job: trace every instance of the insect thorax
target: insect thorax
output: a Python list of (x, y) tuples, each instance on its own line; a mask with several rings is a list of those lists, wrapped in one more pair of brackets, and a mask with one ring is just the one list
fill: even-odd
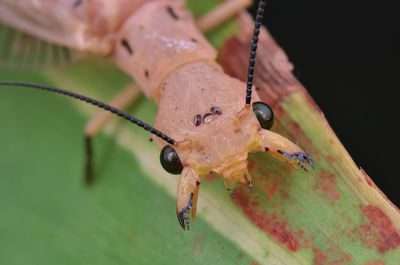
[[(155, 126), (169, 134), (182, 144), (176, 148), (183, 163), (197, 170), (199, 174), (206, 174), (211, 170), (221, 173), (231, 171), (238, 171), (245, 170), (247, 165), (247, 153), (254, 150), (257, 145), (257, 130), (261, 127), (251, 111), (246, 117), (239, 119), (238, 114), (244, 107), (243, 97), (245, 84), (236, 79), (230, 77), (206, 62), (195, 62), (182, 67), (170, 75), (164, 82), (160, 92), (159, 109), (156, 119)], [(196, 123), (196, 116), (201, 116), (200, 124)], [(162, 147), (165, 143), (157, 140), (158, 145)]]

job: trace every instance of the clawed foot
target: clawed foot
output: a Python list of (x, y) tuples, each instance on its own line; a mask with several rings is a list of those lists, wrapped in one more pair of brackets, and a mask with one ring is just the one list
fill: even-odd
[(299, 152), (292, 154), (287, 153), (280, 150), (277, 152), (283, 155), (290, 161), (296, 162), (296, 164), (302, 168), (304, 169), (302, 170), (308, 171), (306, 167), (306, 163), (314, 169), (314, 164), (311, 158), (308, 154), (303, 152)]
[(228, 194), (229, 194), (231, 198), (235, 198), (235, 196), (231, 189), (229, 188), (226, 189), (226, 190)]
[(191, 195), (188, 206), (184, 208), (177, 214), (178, 220), (180, 224), (183, 229), (189, 231), (190, 229), (190, 224), (189, 211), (193, 209), (192, 202), (193, 195)]
[(312, 168), (314, 169), (314, 164), (310, 156), (306, 153), (298, 146), (286, 138), (276, 133), (266, 130), (261, 129), (259, 132), (261, 147), (268, 153), (278, 158), (278, 159), (292, 163), (295, 165), (297, 165), (307, 171), (306, 165), (308, 164)]
[(194, 221), (196, 214), (196, 208), (199, 189), (200, 179), (191, 167), (185, 167), (182, 172), (178, 186), (177, 197), (177, 205), (176, 209), (178, 220), (180, 224), (183, 229), (189, 231), (190, 227), (190, 214), (192, 217), (192, 221)]

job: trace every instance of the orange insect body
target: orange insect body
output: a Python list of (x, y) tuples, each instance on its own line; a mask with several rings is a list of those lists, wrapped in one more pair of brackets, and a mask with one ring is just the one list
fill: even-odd
[[(192, 62), (205, 61), (213, 64), (217, 67), (215, 60), (217, 56), (217, 52), (208, 42), (200, 31), (196, 27), (191, 13), (184, 9), (183, 4), (175, 1), (154, 1), (146, 4), (126, 21), (116, 36), (115, 61), (120, 68), (132, 76), (147, 96), (158, 101), (160, 89), (164, 80), (172, 73), (184, 65)], [(119, 44), (124, 41), (126, 46)]]
[[(203, 178), (211, 172), (219, 173), (225, 181), (247, 183), (251, 184), (252, 180), (247, 171), (247, 157), (249, 152), (266, 151), (280, 159), (297, 163), (303, 167), (305, 163), (313, 164), (311, 160), (303, 150), (282, 136), (262, 128), (249, 105), (245, 106), (244, 98), (246, 84), (225, 74), (222, 69), (215, 61), (217, 53), (197, 28), (190, 12), (184, 9), (184, 1), (136, 1), (120, 0), (112, 4), (107, 0), (77, 2), (71, 0), (57, 1), (29, 1), (45, 12), (57, 5), (65, 7), (64, 15), (77, 18), (77, 21), (67, 21), (54, 17), (38, 17), (35, 12), (24, 12), (39, 24), (38, 29), (25, 28), (12, 20), (7, 22), (35, 34), (42, 27), (49, 32), (55, 31), (69, 34), (71, 39), (62, 44), (82, 50), (105, 54), (113, 51), (116, 64), (124, 71), (133, 77), (147, 96), (154, 99), (160, 107), (155, 122), (156, 128), (176, 140), (174, 146), (183, 166), (177, 193), (177, 212), (180, 223), (185, 228), (189, 218), (187, 214), (191, 210), (194, 219), (199, 186)], [(20, 2), (7, 0), (8, 5), (0, 6), (0, 15), (6, 10), (10, 11), (22, 9), (16, 5)], [(167, 143), (160, 139), (154, 138), (157, 145), (162, 149)], [(54, 30), (48, 22), (54, 19), (58, 22)], [(258, 95), (253, 92), (252, 101), (259, 101)]]

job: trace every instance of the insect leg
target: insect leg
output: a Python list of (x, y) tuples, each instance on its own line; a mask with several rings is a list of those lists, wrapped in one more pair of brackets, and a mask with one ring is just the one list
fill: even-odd
[(245, 9), (252, 4), (252, 0), (229, 0), (223, 2), (223, 3), (199, 19), (197, 21), (197, 25), (199, 29), (203, 32), (207, 32), (212, 29), (216, 27), (237, 14), (241, 11)]
[(188, 167), (184, 167), (182, 171), (178, 186), (177, 193), (177, 200), (176, 205), (177, 215), (179, 222), (181, 226), (184, 230), (189, 230), (189, 211), (191, 211), (192, 221), (195, 221), (197, 203), (199, 188), (201, 181), (199, 177), (192, 168)]
[(248, 181), (248, 189), (250, 193), (252, 191), (253, 183), (253, 178), (248, 174), (250, 173), (246, 173), (246, 178)]
[[(93, 170), (93, 157), (92, 138), (100, 132), (104, 127), (109, 120), (114, 116), (112, 113), (102, 110), (86, 125), (85, 130), (85, 153), (86, 151), (85, 173), (84, 180), (86, 184), (90, 184), (94, 181)], [(110, 103), (110, 105), (116, 108), (121, 109), (125, 107), (131, 103), (137, 98), (140, 93), (140, 89), (136, 84), (132, 84), (123, 89)]]
[(306, 170), (306, 163), (314, 169), (314, 164), (310, 156), (303, 150), (298, 146), (284, 137), (276, 133), (264, 129), (260, 129), (259, 134), (261, 147), (268, 153), (274, 156), (283, 161), (288, 162), (295, 167), (299, 166), (305, 170)]
[(225, 178), (224, 181), (224, 185), (225, 189), (229, 195), (233, 198), (235, 198), (235, 196), (232, 191), (228, 184), (228, 182)]

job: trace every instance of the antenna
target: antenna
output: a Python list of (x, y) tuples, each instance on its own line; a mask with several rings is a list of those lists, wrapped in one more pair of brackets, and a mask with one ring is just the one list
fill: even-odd
[(265, 5), (265, 0), (260, 0), (259, 3), (256, 15), (255, 24), (251, 45), (250, 57), (249, 62), (248, 73), (248, 77), (246, 93), (246, 105), (249, 105), (251, 102), (251, 97), (253, 81), (253, 77), (255, 61), (257, 46), (258, 41), (258, 37), (262, 23)]
[(75, 93), (61, 89), (52, 87), (20, 82), (0, 82), (0, 86), (12, 86), (27, 87), (39, 89), (48, 91), (74, 98), (91, 104), (110, 112), (115, 114), (141, 127), (172, 145), (175, 143), (175, 140), (140, 120), (128, 114), (109, 105), (91, 98)]

